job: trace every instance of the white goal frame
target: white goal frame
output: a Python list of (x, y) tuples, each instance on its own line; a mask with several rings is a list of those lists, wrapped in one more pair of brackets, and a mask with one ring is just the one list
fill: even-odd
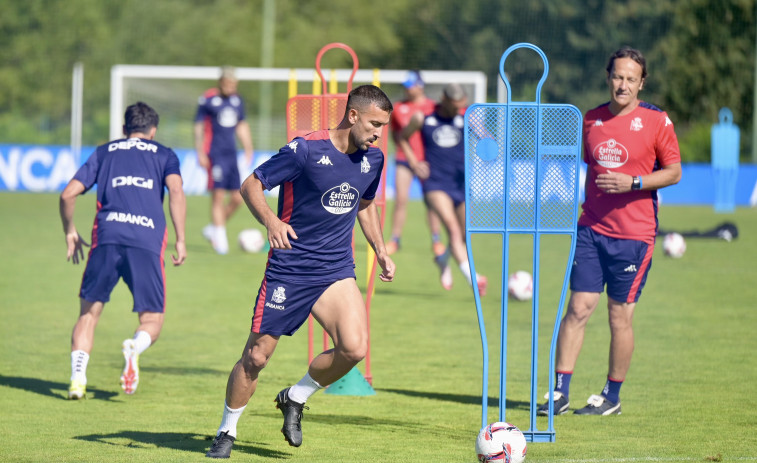
[[(110, 104), (110, 140), (122, 137), (123, 114), (126, 108), (124, 98), (127, 88), (126, 79), (175, 79), (198, 80), (218, 80), (221, 66), (173, 66), (151, 65), (120, 65), (111, 67)], [(471, 103), (487, 103), (487, 77), (483, 72), (474, 71), (420, 70), (426, 84), (443, 84), (453, 82), (472, 85), (474, 89)], [(240, 81), (252, 81), (289, 82), (293, 77), (299, 82), (314, 82), (316, 73), (314, 68), (262, 68), (236, 67), (236, 75)], [(373, 82), (377, 75), (381, 84), (400, 84), (406, 80), (408, 70), (359, 69), (352, 82), (368, 83)], [(347, 82), (353, 69), (334, 69), (334, 75), (337, 82)]]

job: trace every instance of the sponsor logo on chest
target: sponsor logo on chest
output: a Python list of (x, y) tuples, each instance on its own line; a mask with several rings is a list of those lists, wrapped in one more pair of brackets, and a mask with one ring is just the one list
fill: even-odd
[(592, 154), (597, 163), (602, 167), (611, 168), (616, 168), (622, 166), (628, 161), (629, 155), (627, 148), (612, 138), (595, 146)]
[(356, 207), (359, 201), (360, 194), (358, 190), (346, 182), (331, 188), (322, 195), (321, 202), (323, 207), (329, 212), (336, 215), (346, 214)]

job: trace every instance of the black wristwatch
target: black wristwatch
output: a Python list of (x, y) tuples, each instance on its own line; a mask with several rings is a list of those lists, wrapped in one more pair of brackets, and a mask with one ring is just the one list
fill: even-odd
[(632, 190), (640, 190), (641, 188), (641, 178), (638, 176), (634, 176), (632, 182)]

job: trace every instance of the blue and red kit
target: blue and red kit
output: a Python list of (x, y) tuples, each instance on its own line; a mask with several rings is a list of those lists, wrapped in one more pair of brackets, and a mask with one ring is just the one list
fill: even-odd
[(252, 331), (274, 334), (291, 334), (305, 321), (315, 300), (333, 283), (342, 279), (355, 277), (352, 237), (360, 201), (374, 199), (380, 182), (384, 163), (384, 156), (380, 149), (372, 146), (365, 150), (358, 150), (351, 154), (346, 154), (336, 149), (331, 141), (327, 130), (321, 130), (293, 140), (253, 172), (268, 190), (280, 186), (277, 214), (280, 220), (289, 224), (297, 235), (297, 239), (290, 239), (292, 250), (272, 249), (269, 254), (265, 277), (257, 298)]
[(92, 231), (91, 248), (79, 295), (89, 301), (108, 301), (110, 293), (120, 277), (124, 278), (134, 296), (134, 310), (162, 311), (164, 306), (165, 278), (163, 270), (163, 262), (167, 240), (167, 231), (163, 205), (166, 177), (173, 174), (181, 175), (178, 158), (172, 150), (154, 141), (136, 138), (116, 140), (98, 147), (74, 176), (88, 190), (97, 184), (97, 210)]
[(425, 149), (425, 161), (429, 164), (430, 176), (422, 182), (423, 193), (438, 190), (446, 192), (452, 199), (456, 207), (465, 201), (465, 157), (463, 143), (463, 136), (464, 116), (459, 114), (451, 118), (445, 118), (437, 111), (426, 117), (420, 131)]
[(205, 152), (209, 157), (211, 164), (209, 171), (208, 188), (237, 189), (241, 186), (237, 164), (236, 126), (245, 119), (245, 112), (243, 100), (236, 94), (224, 97), (216, 87), (207, 91), (199, 98), (195, 121), (204, 123), (204, 146)]

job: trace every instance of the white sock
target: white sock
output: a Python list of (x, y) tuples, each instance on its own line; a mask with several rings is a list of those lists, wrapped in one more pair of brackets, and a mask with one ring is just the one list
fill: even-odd
[(237, 430), (237, 425), (238, 421), (242, 414), (246, 406), (236, 409), (232, 409), (228, 407), (225, 402), (222, 420), (216, 435), (219, 435), (223, 432), (228, 432), (228, 436), (229, 435), (236, 438)]
[(291, 386), (287, 394), (290, 399), (298, 403), (305, 403), (308, 399), (312, 395), (323, 387), (310, 376), (308, 372), (298, 383), (293, 386)]
[(81, 350), (76, 350), (71, 352), (71, 369), (72, 373), (71, 377), (71, 381), (75, 380), (85, 384), (87, 383), (86, 372), (88, 362), (89, 358), (89, 354)]
[(152, 340), (150, 335), (145, 331), (137, 331), (133, 337), (135, 349), (137, 354), (140, 354), (146, 350), (152, 344)]
[(464, 260), (466, 261), (460, 263), (459, 267), (461, 271), (466, 278), (468, 283), (472, 284), (470, 269), (468, 260)]
[(225, 226), (215, 226), (214, 229), (213, 243), (216, 251), (221, 254), (225, 254), (228, 252), (229, 248), (228, 240)]

